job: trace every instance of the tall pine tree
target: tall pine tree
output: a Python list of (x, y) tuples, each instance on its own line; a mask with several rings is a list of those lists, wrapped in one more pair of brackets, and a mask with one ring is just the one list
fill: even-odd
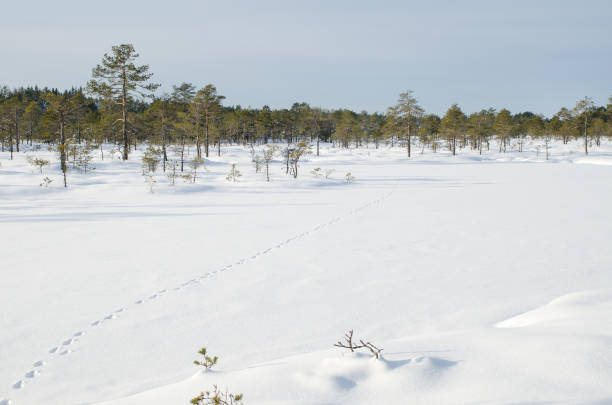
[(123, 159), (128, 160), (129, 147), (127, 127), (128, 117), (128, 102), (131, 97), (137, 95), (144, 97), (152, 97), (152, 93), (158, 88), (160, 84), (148, 83), (153, 74), (148, 72), (149, 65), (135, 66), (134, 61), (140, 55), (135, 52), (133, 44), (122, 44), (118, 46), (113, 46), (110, 54), (105, 54), (102, 60), (102, 64), (97, 65), (92, 71), (93, 79), (88, 82), (88, 89), (91, 93), (105, 98), (110, 97), (121, 106), (121, 117), (116, 120), (122, 122), (123, 152)]

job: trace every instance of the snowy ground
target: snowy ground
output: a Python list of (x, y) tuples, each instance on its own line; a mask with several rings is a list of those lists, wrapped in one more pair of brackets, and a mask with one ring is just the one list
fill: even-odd
[[(608, 143), (584, 158), (580, 144), (554, 145), (550, 162), (531, 145), (528, 152), (484, 155), (463, 151), (455, 157), (429, 151), (408, 161), (402, 148), (339, 150), (325, 145), (319, 158), (311, 156), (303, 163), (299, 180), (288, 178), (275, 161), (270, 184), (249, 165), (250, 153), (238, 147), (226, 148), (221, 158), (212, 157), (197, 184), (169, 185), (161, 173), (152, 195), (141, 177), (138, 151), (128, 162), (97, 158), (92, 174), (69, 173), (69, 190), (63, 190), (56, 162), (41, 175), (26, 163), (23, 152), (10, 162), (6, 152), (0, 154), (0, 308), (0, 405), (62, 404), (151, 405), (184, 404), (214, 384), (245, 395), (245, 404), (612, 404), (612, 147)], [(353, 355), (332, 346), (348, 329), (384, 348), (382, 361), (362, 353)], [(203, 373), (192, 363), (202, 345), (221, 359), (212, 372)], [(244, 175), (237, 184), (225, 181), (230, 162), (236, 162)], [(308, 172), (315, 167), (336, 169), (330, 180), (317, 180)], [(48, 190), (37, 186), (45, 175), (55, 179)], [(341, 180), (348, 170), (357, 178), (351, 185)], [(46, 151), (29, 155), (54, 156)]]

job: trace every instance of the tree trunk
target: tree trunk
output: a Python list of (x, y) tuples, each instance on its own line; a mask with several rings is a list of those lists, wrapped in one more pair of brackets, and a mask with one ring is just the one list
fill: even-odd
[(19, 147), (20, 147), (19, 129), (18, 122), (18, 114), (16, 109), (15, 111), (14, 117), (15, 123), (15, 129), (16, 147), (16, 151), (18, 152), (20, 151)]
[[(588, 144), (587, 125), (587, 116), (585, 111), (585, 120), (584, 129), (585, 147), (585, 155), (588, 155)], [(19, 151), (19, 149), (16, 150)]]
[(122, 107), (122, 125), (123, 147), (123, 160), (128, 160), (129, 146), (128, 142), (127, 127), (126, 123), (127, 123), (126, 99), (125, 92), (126, 91), (124, 91)]
[(205, 115), (205, 127), (206, 131), (205, 138), (205, 155), (208, 159), (209, 155), (209, 117), (208, 110)]
[(65, 120), (61, 119), (60, 124), (60, 157), (61, 169), (63, 173), (64, 182), (64, 186), (67, 187), (67, 182), (66, 173), (67, 169), (66, 158), (66, 147), (65, 128), (64, 121)]
[(9, 126), (8, 133), (9, 131), (9, 142), (10, 156), (10, 160), (13, 160), (13, 136)]
[(128, 138), (127, 131), (127, 75), (124, 67), (122, 78), (122, 132), (124, 148), (123, 149), (123, 160), (128, 160), (129, 148)]
[(202, 156), (201, 155), (201, 150), (200, 133), (200, 129), (199, 122), (196, 128), (196, 152), (198, 157)]
[(185, 140), (185, 136), (182, 137), (181, 155), (181, 172), (183, 172), (184, 168), (184, 158)]
[(408, 137), (407, 148), (407, 153), (409, 159), (411, 156), (411, 137), (409, 133)]
[(166, 168), (166, 163), (168, 159), (167, 156), (166, 146), (165, 123), (165, 118), (163, 114), (162, 113), (161, 128), (161, 133), (162, 137), (161, 139), (163, 156), (162, 161), (163, 159), (163, 171), (165, 174)]

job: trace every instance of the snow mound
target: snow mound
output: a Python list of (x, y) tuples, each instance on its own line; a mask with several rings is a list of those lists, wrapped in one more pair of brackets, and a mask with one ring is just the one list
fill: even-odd
[(439, 384), (447, 370), (458, 362), (432, 357), (420, 357), (396, 360), (388, 360), (382, 357), (377, 360), (370, 355), (359, 353), (342, 353), (333, 355), (327, 351), (288, 357), (233, 370), (219, 370), (211, 372), (200, 372), (183, 381), (112, 401), (102, 403), (106, 405), (133, 405), (145, 403), (171, 403), (172, 399), (193, 397), (201, 390), (217, 384), (221, 387), (231, 387), (230, 391), (244, 392), (250, 404), (269, 403), (271, 395), (280, 403), (299, 403), (318, 404), (341, 403), (363, 403), (363, 399), (369, 399), (368, 403), (374, 403), (382, 398), (399, 398), (424, 392)]
[(586, 157), (584, 158), (575, 159), (572, 161), (576, 164), (584, 164), (599, 165), (603, 165), (608, 166), (612, 165), (612, 161), (611, 159), (603, 158), (596, 158)]
[(508, 319), (494, 325), (499, 328), (520, 328), (534, 325), (575, 326), (580, 326), (582, 330), (586, 330), (588, 326), (595, 326), (600, 332), (602, 328), (601, 319), (610, 319), (612, 316), (612, 289), (604, 289), (600, 290), (592, 290), (572, 293), (558, 297), (547, 304), (543, 306)]
[(430, 385), (432, 379), (439, 377), (447, 368), (453, 366), (456, 362), (430, 357), (421, 357), (403, 360), (387, 360), (382, 357), (378, 360), (368, 355), (354, 353), (322, 360), (308, 371), (303, 371), (295, 374), (295, 380), (307, 391), (325, 393), (335, 392), (336, 395), (341, 395), (342, 391), (357, 390), (365, 392), (376, 392), (385, 386), (390, 389), (399, 388), (394, 385), (416, 388), (425, 385)]

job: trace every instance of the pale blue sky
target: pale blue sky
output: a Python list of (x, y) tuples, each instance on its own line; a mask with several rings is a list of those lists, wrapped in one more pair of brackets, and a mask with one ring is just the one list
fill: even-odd
[(612, 1), (347, 1), (151, 1), (108, 0), (102, 1), (55, 0), (51, 1), (3, 2), (0, 30), (0, 83), (11, 87), (35, 84), (63, 88), (86, 84), (92, 69), (113, 44), (132, 43), (166, 91), (182, 80), (201, 86), (213, 82), (230, 105), (288, 107), (296, 100), (327, 108), (347, 107), (355, 110), (382, 111), (395, 102), (400, 92), (411, 88), (427, 112), (442, 113), (453, 103), (458, 103), (467, 113), (487, 107), (508, 108), (514, 112), (529, 110), (550, 115), (563, 106), (572, 107), (578, 98), (589, 95), (599, 104), (605, 104), (612, 93)]

